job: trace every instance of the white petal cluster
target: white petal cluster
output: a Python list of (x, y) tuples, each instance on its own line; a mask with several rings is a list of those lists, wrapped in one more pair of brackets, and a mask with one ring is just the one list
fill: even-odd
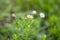
[(13, 12), (12, 16), (15, 17), (16, 16)]
[(45, 18), (45, 14), (41, 12), (40, 14), (39, 14), (41, 18)]
[(38, 13), (34, 10), (33, 9), (32, 14), (35, 14)]
[(28, 20), (29, 19), (33, 19), (33, 15), (27, 15)]

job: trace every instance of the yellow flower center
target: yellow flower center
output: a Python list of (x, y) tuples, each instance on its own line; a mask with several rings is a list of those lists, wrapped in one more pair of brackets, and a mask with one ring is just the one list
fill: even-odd
[(32, 19), (34, 17), (31, 15), (26, 16), (30, 19)]

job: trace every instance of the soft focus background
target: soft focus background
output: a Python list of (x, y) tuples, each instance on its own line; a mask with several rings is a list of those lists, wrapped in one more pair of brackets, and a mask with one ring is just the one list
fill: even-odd
[(60, 0), (0, 0), (0, 40), (60, 40)]

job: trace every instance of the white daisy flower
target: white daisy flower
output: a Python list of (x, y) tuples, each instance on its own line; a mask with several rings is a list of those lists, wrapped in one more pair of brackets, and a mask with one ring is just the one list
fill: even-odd
[(45, 18), (45, 14), (41, 12), (40, 14), (39, 14), (41, 18)]
[(28, 20), (29, 19), (33, 19), (33, 16), (31, 15), (27, 15)]
[(32, 14), (35, 14), (38, 13), (34, 10), (33, 9)]

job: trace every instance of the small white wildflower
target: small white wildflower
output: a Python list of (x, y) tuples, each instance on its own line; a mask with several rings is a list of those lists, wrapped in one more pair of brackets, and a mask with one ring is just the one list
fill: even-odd
[(15, 17), (15, 14), (13, 12), (12, 16)]
[(33, 16), (31, 15), (27, 15), (28, 20), (29, 19), (33, 19)]
[(38, 13), (34, 10), (33, 9), (32, 14), (35, 14)]
[(45, 14), (41, 12), (40, 15), (41, 18), (45, 18)]

